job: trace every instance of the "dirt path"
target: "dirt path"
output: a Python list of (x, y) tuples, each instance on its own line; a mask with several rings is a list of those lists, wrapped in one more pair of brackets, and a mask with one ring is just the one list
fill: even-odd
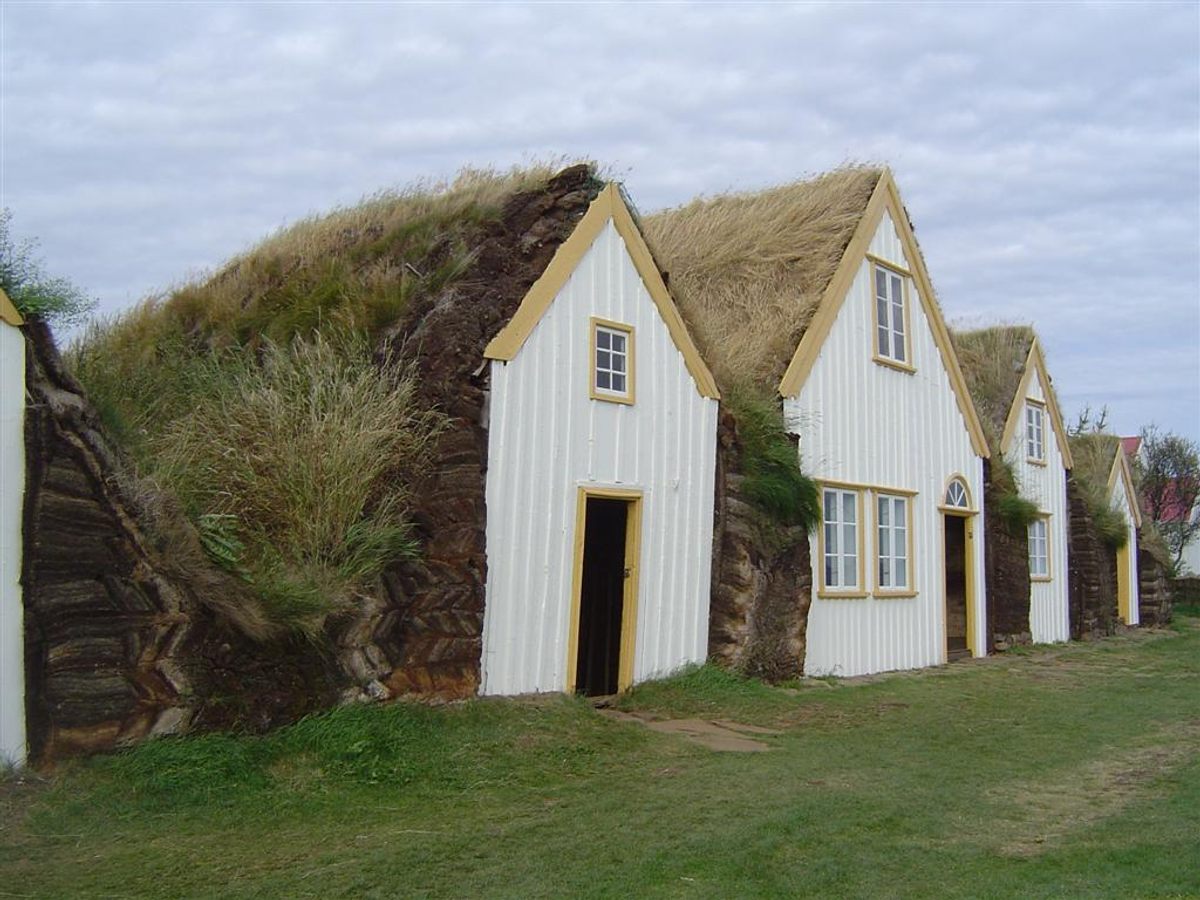
[(613, 721), (637, 723), (659, 733), (679, 735), (692, 742), (718, 752), (737, 752), (744, 753), (763, 752), (771, 749), (769, 745), (746, 735), (776, 735), (782, 733), (775, 730), (723, 720), (683, 719), (670, 719), (660, 720), (612, 709), (598, 709), (600, 714)]

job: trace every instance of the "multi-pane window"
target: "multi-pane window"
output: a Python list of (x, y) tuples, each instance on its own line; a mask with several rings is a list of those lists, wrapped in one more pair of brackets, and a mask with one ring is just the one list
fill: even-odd
[(878, 354), (881, 358), (908, 364), (905, 329), (904, 304), (904, 281), (903, 276), (882, 266), (874, 265), (875, 304)]
[(1044, 435), (1044, 411), (1042, 407), (1031, 403), (1026, 403), (1026, 432), (1027, 458), (1034, 461), (1045, 461)]
[(901, 590), (909, 587), (908, 533), (907, 498), (879, 494), (877, 498), (877, 554), (878, 562), (877, 581), (879, 589)]
[(1048, 529), (1046, 518), (1038, 518), (1028, 526), (1029, 556), (1029, 568), (1030, 576), (1034, 578), (1049, 578)]
[(593, 323), (593, 396), (605, 399), (628, 400), (632, 398), (631, 370), (632, 344), (632, 332), (624, 329)]
[(858, 541), (858, 495), (855, 491), (827, 488), (823, 490), (823, 542), (824, 588), (839, 590), (854, 590), (859, 588)]

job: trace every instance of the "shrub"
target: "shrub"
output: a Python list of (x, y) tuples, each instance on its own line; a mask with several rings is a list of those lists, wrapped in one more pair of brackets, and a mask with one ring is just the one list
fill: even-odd
[(778, 524), (800, 526), (810, 531), (820, 522), (820, 501), (817, 486), (801, 472), (796, 445), (786, 431), (780, 409), (774, 399), (754, 389), (744, 387), (727, 391), (727, 404), (736, 419), (741, 447), (740, 463), (743, 476), (742, 490), (747, 499)]
[(1014, 492), (1006, 492), (1000, 496), (997, 502), (997, 514), (1009, 532), (1013, 534), (1020, 534), (1040, 516), (1037, 505)]

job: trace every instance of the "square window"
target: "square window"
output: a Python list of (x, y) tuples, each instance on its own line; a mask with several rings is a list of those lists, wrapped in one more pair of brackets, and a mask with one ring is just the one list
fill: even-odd
[(591, 398), (621, 403), (633, 403), (633, 327), (592, 319)]

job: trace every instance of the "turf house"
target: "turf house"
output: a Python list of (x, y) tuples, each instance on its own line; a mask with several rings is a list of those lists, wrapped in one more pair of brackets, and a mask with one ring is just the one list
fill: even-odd
[(1073, 465), (1066, 429), (1039, 342), (1031, 326), (997, 326), (953, 335), (959, 359), (993, 451), (989, 464), (985, 513), (988, 548), (988, 609), (993, 637), (1005, 644), (1030, 639), (1038, 644), (1069, 640), (1069, 519), (1066, 478)]
[(444, 697), (541, 691), (608, 692), (706, 658), (718, 394), (656, 267), (621, 189), (581, 166), (510, 173), (467, 172), (452, 184), (387, 194), (283, 230), (214, 273), (94, 328), (62, 359), (41, 322), (22, 326), (29, 359), (22, 580), (25, 586), (26, 708), (30, 754), (37, 761), (108, 749), (155, 735), (228, 727), (266, 729), (335, 703), (413, 695)]
[[(1135, 625), (1140, 623), (1140, 582), (1139, 549), (1144, 543), (1140, 535), (1142, 522), (1131, 468), (1117, 437), (1099, 432), (1071, 436), (1071, 449), (1075, 466), (1068, 484), (1071, 509), (1071, 581), (1070, 628), (1072, 638), (1083, 638), (1111, 633), (1118, 624)], [(1143, 556), (1145, 573), (1152, 576), (1157, 564), (1148, 556)]]
[(4, 291), (0, 290), (0, 441), (0, 766), (21, 764), (25, 757), (25, 737), (22, 605), (20, 570), (23, 475), (24, 351), (24, 343), (19, 328), (24, 322)]
[[(775, 647), (775, 670), (789, 653), (808, 675), (853, 675), (934, 665), (962, 655), (986, 655), (984, 544), (979, 520), (988, 447), (895, 182), (887, 169), (852, 167), (779, 189), (703, 200), (648, 219), (647, 230), (670, 285), (728, 397), (741, 391), (778, 392), (785, 428), (798, 445), (801, 468), (818, 485), (819, 527), (781, 553), (763, 541), (724, 541), (714, 594), (713, 653), (753, 671), (764, 667), (744, 652), (765, 630), (783, 628), (787, 638)], [(782, 594), (793, 612), (785, 616), (773, 594)], [(733, 497), (744, 481), (725, 480)]]

